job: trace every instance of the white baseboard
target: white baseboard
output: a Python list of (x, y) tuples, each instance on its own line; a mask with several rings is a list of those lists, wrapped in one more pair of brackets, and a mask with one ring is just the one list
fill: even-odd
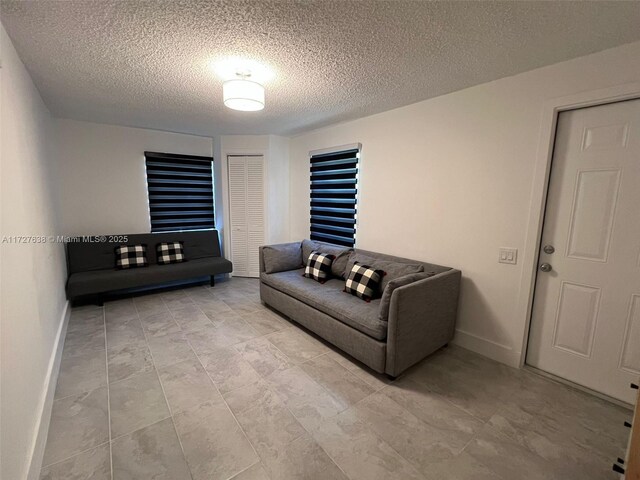
[(62, 353), (71, 309), (68, 300), (63, 309), (61, 320), (54, 346), (50, 359), (46, 378), (45, 379), (44, 386), (39, 404), (39, 419), (36, 428), (36, 434), (32, 445), (27, 480), (35, 480), (39, 479), (44, 454), (56, 386), (59, 372)]
[(475, 352), (499, 362), (519, 369), (520, 365), (521, 352), (514, 351), (512, 348), (473, 334), (460, 330), (456, 330), (455, 336), (451, 343)]

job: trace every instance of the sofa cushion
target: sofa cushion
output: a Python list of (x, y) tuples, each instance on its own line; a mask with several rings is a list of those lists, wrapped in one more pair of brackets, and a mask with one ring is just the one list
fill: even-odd
[(355, 297), (343, 292), (344, 286), (344, 281), (339, 279), (329, 279), (326, 283), (321, 284), (302, 276), (304, 269), (271, 274), (261, 273), (261, 281), (273, 288), (289, 295), (355, 329), (377, 340), (385, 340), (387, 333), (387, 322), (380, 320), (378, 316), (380, 303), (379, 299), (366, 303)]
[(330, 276), (331, 272), (331, 265), (335, 257), (336, 256), (321, 253), (314, 251), (309, 256), (307, 260), (304, 275), (306, 278), (310, 278), (323, 284)]
[(117, 269), (128, 269), (148, 266), (147, 253), (147, 246), (144, 244), (140, 244), (136, 245), (121, 245), (115, 248), (115, 264)]
[(394, 290), (400, 287), (435, 275), (435, 272), (422, 272), (418, 273), (414, 273), (396, 278), (387, 283), (387, 285), (384, 290), (381, 299), (379, 313), (379, 317), (381, 320), (388, 321), (391, 297)]
[(273, 273), (301, 268), (303, 264), (302, 250), (299, 242), (290, 243), (266, 246), (263, 247), (263, 260), (266, 273)]
[(302, 255), (303, 260), (306, 260), (309, 256), (314, 250), (317, 250), (318, 244), (315, 242), (308, 239), (304, 239), (301, 243)]
[(347, 263), (349, 256), (353, 250), (348, 247), (339, 246), (305, 239), (302, 243), (303, 259), (307, 259), (312, 251), (328, 254), (336, 256), (331, 267), (331, 272), (333, 276), (340, 278), (345, 278), (348, 272), (346, 271)]
[(398, 262), (377, 259), (354, 251), (350, 256), (347, 262), (347, 272), (350, 272), (355, 262), (368, 265), (374, 269), (381, 270), (385, 272), (380, 285), (380, 294), (384, 291), (387, 285), (390, 281), (403, 276), (424, 271), (423, 265), (417, 264), (402, 263)]
[(157, 264), (155, 245), (162, 242), (168, 242), (179, 241), (183, 242), (185, 257), (190, 261), (195, 259), (221, 256), (217, 230), (203, 230), (197, 231), (138, 234), (112, 235), (98, 237), (94, 236), (86, 238), (82, 237), (75, 238), (66, 243), (68, 274), (93, 270), (108, 270), (114, 268), (114, 249), (121, 244), (145, 244), (150, 246), (147, 252), (147, 257), (149, 264)]
[(169, 265), (150, 265), (144, 268), (121, 270), (112, 269), (108, 270), (95, 270), (70, 274), (67, 284), (67, 292), (71, 299), (83, 295), (100, 293), (122, 289), (139, 287), (198, 277), (208, 276), (220, 273), (230, 273), (233, 265), (228, 260), (218, 257), (211, 257), (191, 260), (186, 262)]
[(367, 265), (363, 265), (356, 261), (346, 279), (344, 291), (360, 298), (368, 302), (380, 296), (380, 282), (385, 273), (381, 270), (375, 270)]
[(158, 264), (164, 265), (183, 262), (185, 259), (183, 242), (167, 242), (159, 243), (156, 247), (157, 260)]

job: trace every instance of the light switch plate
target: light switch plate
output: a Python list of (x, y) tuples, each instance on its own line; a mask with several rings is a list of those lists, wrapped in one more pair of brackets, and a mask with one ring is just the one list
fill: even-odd
[(517, 249), (511, 248), (501, 247), (499, 250), (499, 263), (510, 264), (517, 264)]

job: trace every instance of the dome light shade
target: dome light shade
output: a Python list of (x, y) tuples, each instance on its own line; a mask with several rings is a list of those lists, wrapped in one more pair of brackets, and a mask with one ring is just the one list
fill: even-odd
[(263, 110), (265, 103), (265, 94), (264, 87), (260, 84), (245, 78), (238, 78), (223, 82), (223, 98), (225, 106), (234, 110), (247, 111), (254, 111)]

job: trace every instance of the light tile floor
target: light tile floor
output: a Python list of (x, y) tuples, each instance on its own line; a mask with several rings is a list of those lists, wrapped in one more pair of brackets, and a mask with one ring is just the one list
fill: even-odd
[(69, 322), (44, 459), (42, 479), (165, 479), (169, 480), (330, 479), (475, 479), (615, 479), (609, 465), (624, 452), (628, 411), (526, 371), (515, 370), (459, 348), (447, 347), (428, 358), (391, 383), (260, 304), (257, 280), (233, 279), (211, 288), (201, 286), (110, 302), (104, 308), (89, 306), (73, 309)]

